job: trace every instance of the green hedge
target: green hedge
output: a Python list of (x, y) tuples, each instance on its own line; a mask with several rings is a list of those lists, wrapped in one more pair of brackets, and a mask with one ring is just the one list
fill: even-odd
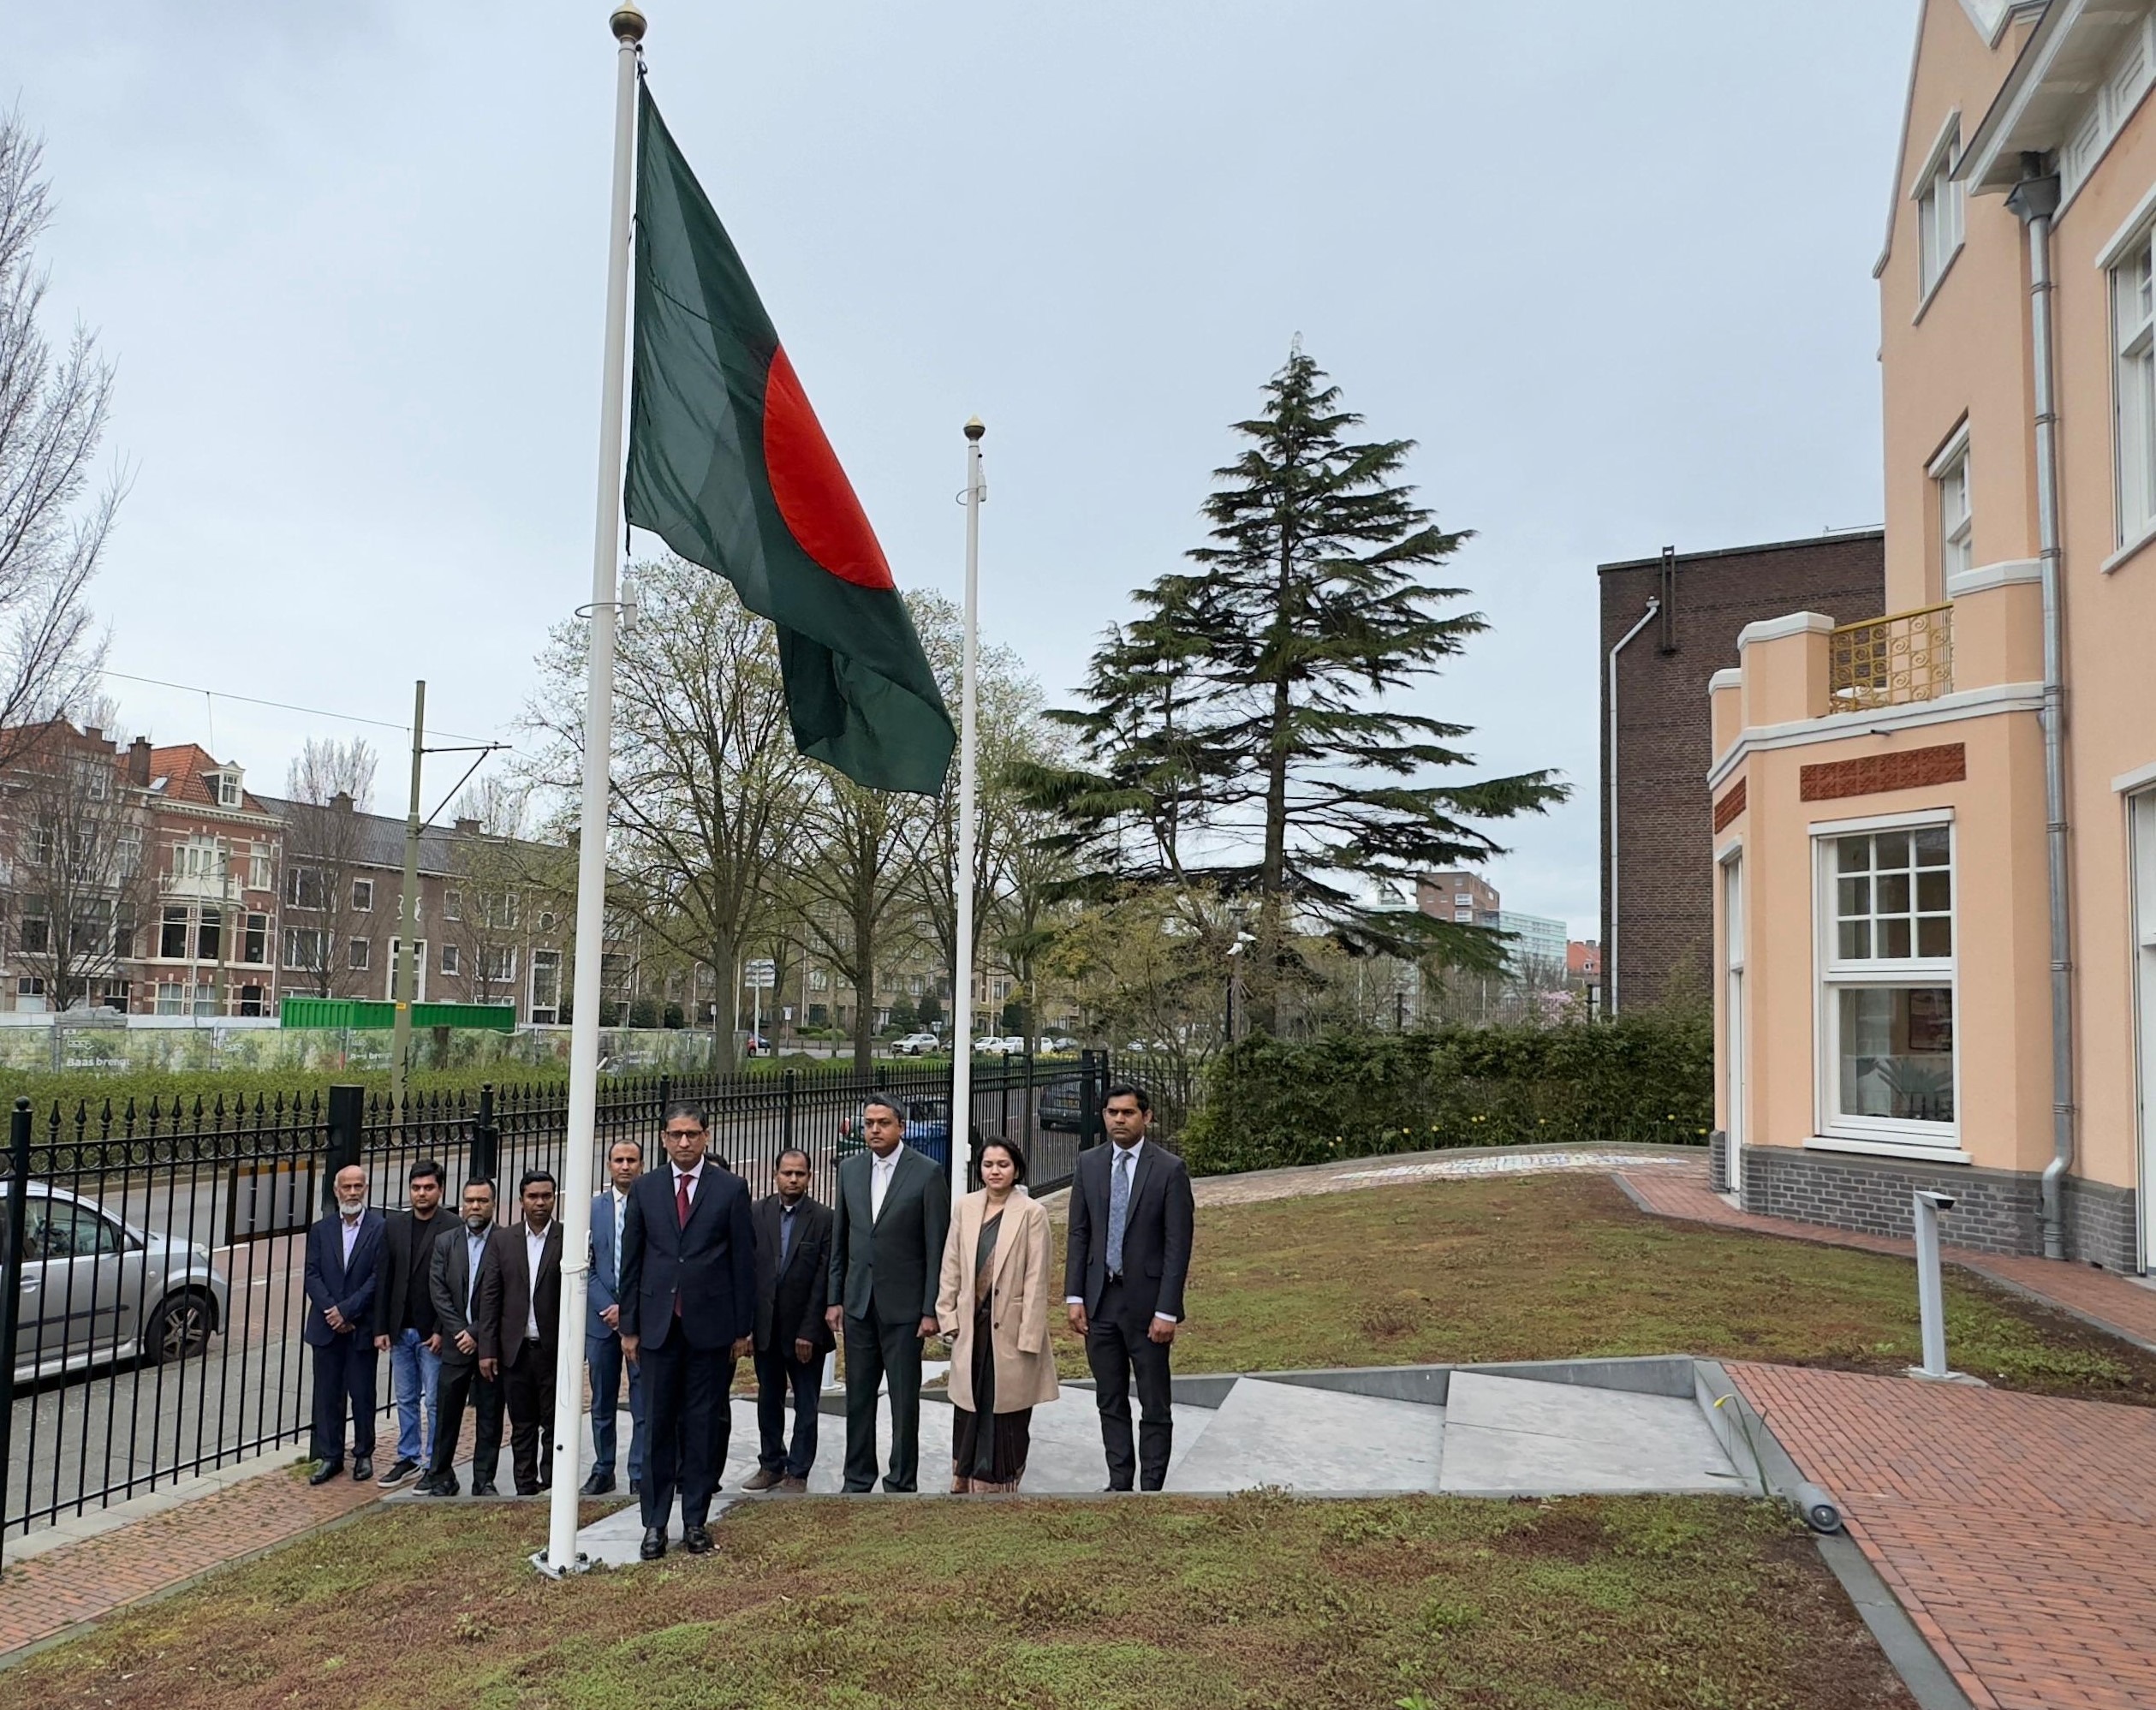
[(1194, 1174), (1213, 1174), (1450, 1147), (1545, 1143), (1704, 1142), (1713, 1119), (1712, 1018), (1701, 1010), (1630, 1013), (1611, 1022), (1402, 1033), (1333, 1034), (1296, 1042), (1256, 1037), (1240, 1041), (1212, 1064), (1201, 1106), (1182, 1135), (1182, 1149)]

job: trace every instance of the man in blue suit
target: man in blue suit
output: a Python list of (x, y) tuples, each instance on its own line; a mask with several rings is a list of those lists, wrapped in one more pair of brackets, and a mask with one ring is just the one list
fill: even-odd
[(639, 1177), (630, 1191), (623, 1220), (617, 1292), (619, 1335), (624, 1358), (640, 1367), (652, 1433), (641, 1497), (645, 1533), (639, 1554), (646, 1561), (664, 1556), (668, 1523), (678, 1491), (686, 1551), (700, 1556), (714, 1547), (705, 1522), (724, 1467), (730, 1430), (730, 1394), (736, 1362), (752, 1350), (757, 1295), (750, 1201), (743, 1183), (708, 1155), (708, 1123), (700, 1105), (677, 1103), (665, 1112), (664, 1135), (670, 1166)]
[[(581, 1492), (586, 1496), (604, 1495), (616, 1489), (616, 1425), (624, 1362), (619, 1335), (619, 1259), (630, 1189), (642, 1171), (641, 1144), (625, 1139), (613, 1143), (607, 1155), (610, 1186), (593, 1199), (591, 1214), (591, 1262), (587, 1295), (587, 1359), (592, 1397), (593, 1468)], [(628, 1375), (632, 1433), (627, 1467), (630, 1493), (640, 1494), (645, 1441), (643, 1387), (640, 1371), (633, 1367)]]
[(361, 1165), (347, 1165), (335, 1177), (336, 1211), (312, 1225), (307, 1239), (304, 1280), (306, 1303), (302, 1339), (313, 1352), (313, 1453), (319, 1465), (308, 1481), (318, 1486), (337, 1475), (344, 1463), (344, 1415), (348, 1406), (352, 1423), (353, 1478), (361, 1483), (372, 1478), (376, 1408), (376, 1361), (372, 1323), (384, 1230), (384, 1218), (366, 1207), (368, 1179)]

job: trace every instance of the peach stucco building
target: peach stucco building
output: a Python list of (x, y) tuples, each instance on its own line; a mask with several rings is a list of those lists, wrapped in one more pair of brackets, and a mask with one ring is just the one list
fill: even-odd
[(1912, 1189), (1942, 1186), (1956, 1195), (1948, 1239), (2146, 1272), (2156, 1256), (2149, 1191), (2156, 1169), (2156, 0), (1923, 0), (1879, 283), (1886, 492), (1886, 613), (1842, 629), (1802, 611), (1749, 627), (1712, 688), (1719, 1123), (1717, 1163), (1750, 1209), (1860, 1228), (1905, 1230)]

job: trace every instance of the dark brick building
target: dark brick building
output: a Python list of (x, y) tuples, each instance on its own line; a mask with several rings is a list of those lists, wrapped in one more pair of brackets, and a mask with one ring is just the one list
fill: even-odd
[[(1884, 533), (1873, 528), (1760, 545), (1658, 557), (1599, 565), (1602, 792), (1601, 795), (1602, 1001), (1631, 1006), (1652, 1003), (1685, 986), (1708, 992), (1712, 926), (1712, 831), (1706, 778), (1712, 759), (1708, 682), (1715, 671), (1738, 664), (1738, 633), (1750, 623), (1809, 609), (1849, 623), (1884, 611)], [(1611, 715), (1611, 652), (1658, 599), (1660, 607), (1617, 655), (1614, 721)], [(1612, 810), (1616, 813), (1617, 883), (1612, 886)]]

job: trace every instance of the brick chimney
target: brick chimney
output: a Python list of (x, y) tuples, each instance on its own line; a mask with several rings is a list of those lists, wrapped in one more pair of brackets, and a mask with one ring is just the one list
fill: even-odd
[(477, 836), (480, 830), (480, 822), (477, 818), (460, 817), (455, 820), (453, 830), (455, 836)]
[(127, 756), (127, 777), (129, 784), (139, 788), (147, 788), (151, 781), (152, 744), (146, 737), (137, 736), (131, 742)]
[(349, 814), (354, 810), (354, 801), (349, 792), (339, 790), (335, 795), (331, 805), (333, 811)]

